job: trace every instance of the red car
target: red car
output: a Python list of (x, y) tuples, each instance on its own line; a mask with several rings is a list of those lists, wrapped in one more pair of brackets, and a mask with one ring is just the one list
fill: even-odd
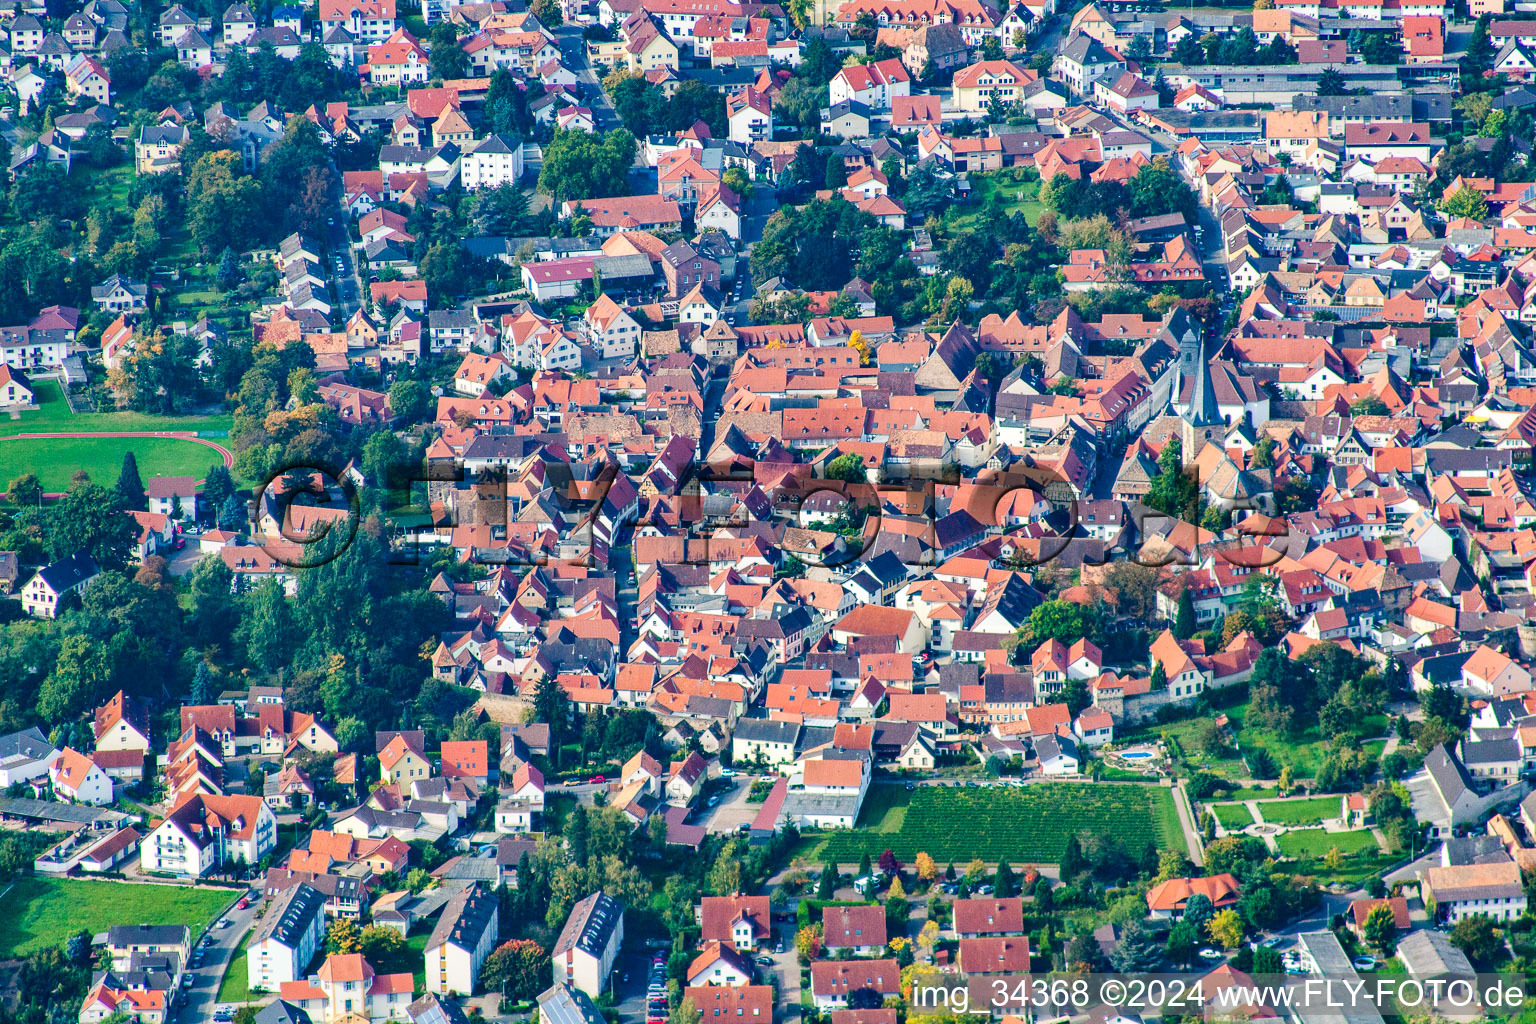
[(242, 899), (236, 904), (236, 909), (242, 910), (247, 909), (249, 905), (249, 901), (246, 899)]
[(605, 776), (599, 775), (593, 777), (590, 781), (591, 784), (602, 784), (606, 782)]

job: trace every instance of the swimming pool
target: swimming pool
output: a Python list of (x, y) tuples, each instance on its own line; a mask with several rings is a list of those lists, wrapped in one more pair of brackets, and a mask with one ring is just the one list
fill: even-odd
[(1123, 751), (1120, 755), (1123, 760), (1135, 760), (1150, 759), (1155, 756), (1152, 751), (1142, 750)]

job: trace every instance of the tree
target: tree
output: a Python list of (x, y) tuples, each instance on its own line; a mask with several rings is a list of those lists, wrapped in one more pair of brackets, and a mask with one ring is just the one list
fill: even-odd
[(588, 859), (589, 822), (586, 808), (578, 804), (571, 812), (567, 819), (564, 831), (564, 835), (571, 862), (578, 866), (585, 866)]
[(845, 187), (847, 183), (847, 171), (841, 153), (833, 152), (827, 158), (823, 179), (825, 188), (835, 190)]
[(215, 510), (219, 509), (235, 490), (233, 479), (227, 467), (220, 461), (211, 465), (205, 476), (200, 504)]
[(1450, 941), (1476, 963), (1485, 963), (1493, 958), (1503, 944), (1503, 937), (1496, 931), (1492, 918), (1481, 914), (1473, 914), (1460, 919), (1451, 930)]
[(1120, 945), (1110, 952), (1110, 961), (1116, 971), (1129, 974), (1145, 973), (1155, 970), (1162, 962), (1163, 950), (1155, 936), (1147, 931), (1140, 919), (1134, 919), (1126, 924), (1122, 932)]
[(134, 453), (130, 450), (124, 453), (120, 471), (115, 487), (116, 496), (121, 507), (128, 510), (144, 511), (148, 509), (146, 489), (141, 479)]
[(19, 506), (30, 507), (40, 506), (44, 492), (40, 481), (36, 474), (28, 472), (12, 480), (5, 494), (7, 500)]
[(629, 194), (628, 171), (634, 161), (637, 150), (636, 138), (627, 130), (619, 128), (600, 136), (581, 131), (558, 131), (544, 149), (544, 159), (538, 182), (539, 188), (548, 194), (556, 205), (571, 200), (625, 195)]
[(998, 898), (1009, 898), (1015, 895), (1015, 879), (1011, 867), (1006, 860), (1000, 860), (994, 876), (994, 895)]
[(1330, 66), (1325, 68), (1318, 78), (1318, 83), (1315, 91), (1317, 96), (1324, 97), (1345, 95), (1348, 91), (1343, 75), (1334, 67)]
[(282, 584), (275, 580), (267, 580), (257, 587), (250, 599), (240, 625), (239, 635), (246, 645), (248, 655), (253, 664), (261, 670), (274, 672), (288, 662), (293, 653), (294, 616)]
[(1190, 589), (1187, 585), (1180, 592), (1173, 628), (1173, 632), (1176, 638), (1183, 640), (1193, 636), (1196, 628), (1196, 614)]
[(1387, 903), (1379, 903), (1371, 908), (1366, 917), (1362, 930), (1366, 942), (1384, 953), (1388, 953), (1394, 942), (1397, 931), (1394, 912)]
[(795, 939), (795, 948), (802, 963), (809, 963), (818, 956), (822, 948), (822, 936), (819, 924), (801, 928), (797, 931)]
[(929, 854), (920, 850), (916, 855), (914, 863), (918, 878), (925, 883), (932, 883), (938, 877), (938, 869), (935, 861)]
[(329, 954), (348, 954), (362, 952), (362, 937), (356, 921), (345, 918), (336, 918), (331, 921), (326, 932), (326, 949)]
[(359, 936), (360, 951), (369, 962), (377, 967), (390, 963), (406, 948), (405, 940), (396, 929), (375, 925), (370, 925), (363, 928)]
[(217, 702), (219, 690), (206, 661), (199, 660), (195, 669), (192, 687), (189, 695), (192, 704), (199, 706), (211, 705)]
[(261, 181), (245, 173), (238, 153), (228, 149), (218, 149), (199, 158), (189, 172), (185, 207), (191, 236), (206, 257), (222, 249), (245, 250), (272, 233), (275, 227), (267, 211), (267, 194)]
[(1037, 645), (1051, 639), (1068, 645), (1093, 632), (1092, 611), (1084, 606), (1061, 600), (1053, 600), (1042, 603), (1031, 612), (1028, 625), (1031, 643)]
[(825, 478), (857, 483), (865, 483), (867, 478), (865, 465), (862, 457), (850, 451), (833, 459), (826, 465)]
[(1220, 911), (1213, 916), (1207, 925), (1207, 932), (1213, 941), (1226, 949), (1235, 949), (1242, 943), (1244, 930), (1243, 920), (1236, 910), (1229, 908)]
[(1441, 200), (1437, 205), (1441, 211), (1451, 217), (1464, 218), (1480, 221), (1485, 220), (1489, 215), (1488, 205), (1484, 197), (1472, 187), (1464, 184), (1449, 196)]
[(1182, 919), (1193, 927), (1197, 933), (1204, 931), (1208, 923), (1214, 915), (1215, 911), (1211, 900), (1202, 893), (1195, 893), (1188, 898)]
[(1181, 921), (1170, 930), (1165, 948), (1166, 956), (1175, 962), (1187, 965), (1193, 963), (1198, 955), (1199, 943), (1199, 934), (1195, 928), (1186, 921)]
[(1283, 962), (1279, 951), (1268, 946), (1260, 945), (1254, 952), (1252, 967), (1252, 972), (1255, 976), (1270, 975), (1277, 975), (1283, 973)]
[(1083, 854), (1081, 843), (1074, 833), (1067, 840), (1059, 864), (1059, 873), (1062, 880), (1067, 881), (1075, 877), (1089, 867), (1088, 863)]
[(670, 1024), (700, 1024), (701, 1012), (692, 998), (684, 998), (670, 1014)]
[(498, 990), (510, 999), (521, 1000), (532, 999), (549, 984), (551, 961), (549, 953), (537, 942), (527, 939), (514, 939), (500, 945), (487, 957), (481, 969), (481, 981), (489, 989)]
[(429, 396), (426, 390), (419, 382), (412, 380), (398, 380), (392, 384), (388, 393), (388, 403), (391, 411), (405, 426), (421, 421), (429, 410)]
[(419, 262), (419, 274), (436, 302), (445, 305), (466, 294), (474, 285), (473, 268), (468, 252), (455, 241), (432, 244)]
[(105, 645), (92, 637), (77, 635), (64, 637), (59, 643), (57, 661), (38, 691), (36, 710), (46, 723), (57, 725), (71, 723), (98, 705), (107, 693), (112, 674), (112, 665)]
[(836, 865), (829, 860), (824, 867), (819, 878), (816, 897), (822, 900), (831, 900), (834, 896), (840, 878)]
[(1085, 680), (1078, 678), (1069, 678), (1063, 685), (1058, 697), (1059, 701), (1066, 704), (1073, 719), (1092, 704), (1092, 698)]
[(48, 512), (48, 540), (54, 559), (61, 559), (78, 552), (86, 552), (103, 568), (120, 568), (126, 565), (138, 531), (137, 523), (124, 513), (116, 493), (86, 479), (75, 482), (61, 499)]
[(248, 511), (246, 502), (236, 493), (232, 493), (218, 509), (217, 522), (220, 529), (233, 532), (244, 532), (248, 525)]
[(902, 864), (896, 857), (891, 849), (887, 848), (880, 855), (877, 862), (882, 872), (890, 876), (897, 876), (902, 869)]

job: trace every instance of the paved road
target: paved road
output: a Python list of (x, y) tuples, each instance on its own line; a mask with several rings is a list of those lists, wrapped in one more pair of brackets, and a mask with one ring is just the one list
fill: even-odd
[(334, 218), (335, 223), (328, 228), (328, 242), (332, 252), (330, 265), (325, 270), (335, 284), (340, 315), (334, 319), (339, 328), (360, 308), (363, 296), (361, 271), (355, 264), (348, 231), (346, 210), (338, 204)]
[(601, 82), (588, 58), (581, 26), (566, 24), (555, 30), (556, 39), (564, 57), (564, 64), (577, 76), (585, 104), (592, 110), (598, 129), (607, 130), (620, 126), (620, 121), (612, 105), (601, 86)]
[(232, 922), (229, 927), (218, 928), (219, 921), (214, 922), (207, 934), (209, 944), (201, 947), (201, 960), (194, 951), (193, 959), (199, 966), (190, 969), (197, 980), (193, 987), (184, 990), (180, 1006), (173, 1015), (174, 1024), (204, 1024), (212, 1020), (220, 983), (240, 943), (256, 921), (258, 913), (265, 900), (253, 902), (246, 910), (232, 909), (225, 917)]

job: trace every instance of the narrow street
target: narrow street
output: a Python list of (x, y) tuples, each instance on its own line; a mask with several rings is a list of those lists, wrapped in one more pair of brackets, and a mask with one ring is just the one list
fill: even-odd
[(601, 81), (588, 59), (582, 27), (565, 23), (553, 32), (565, 58), (564, 63), (577, 77), (581, 87), (585, 103), (592, 111), (598, 128), (604, 131), (619, 127), (619, 118), (601, 85)]
[[(202, 946), (192, 955), (199, 965), (188, 970), (197, 979), (194, 985), (181, 991), (179, 1008), (173, 1013), (173, 1020), (179, 1024), (211, 1021), (216, 1008), (219, 988), (239, 946), (256, 922), (258, 914), (265, 903), (265, 899), (254, 901), (244, 910), (232, 909), (222, 918), (211, 923), (205, 937), (207, 944)], [(224, 919), (231, 922), (228, 927), (217, 927)]]

